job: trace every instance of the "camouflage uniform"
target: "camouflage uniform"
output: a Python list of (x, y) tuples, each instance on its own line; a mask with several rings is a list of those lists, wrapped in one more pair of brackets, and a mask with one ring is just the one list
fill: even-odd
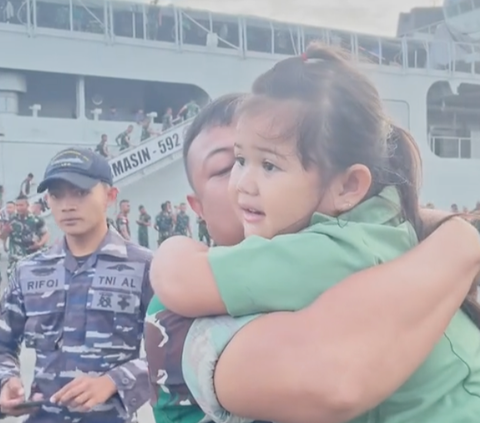
[(171, 213), (167, 212), (160, 212), (155, 219), (155, 225), (158, 232), (158, 240), (157, 242), (159, 246), (163, 241), (172, 236), (173, 223), (173, 219)]
[(198, 235), (199, 241), (204, 242), (205, 242), (206, 245), (210, 246), (211, 242), (211, 239), (208, 230), (207, 226), (206, 221), (199, 217), (197, 222), (198, 224)]
[(199, 423), (206, 421), (241, 423), (251, 422), (251, 419), (244, 419), (231, 416), (221, 408), (215, 395), (213, 376), (215, 365), (222, 351), (235, 334), (243, 327), (259, 315), (255, 315), (236, 318), (225, 316), (197, 319), (185, 318), (165, 309), (157, 297), (153, 297), (148, 309), (145, 324), (145, 348), (149, 371), (151, 390), (151, 402), (156, 422)]
[(129, 221), (128, 217), (121, 213), (116, 218), (115, 226), (117, 230), (121, 235), (123, 231), (124, 229), (130, 238), (130, 230)]
[[(148, 226), (142, 225), (138, 225), (138, 244), (146, 248), (149, 248), (149, 243)], [(141, 213), (138, 220), (146, 224), (149, 224), (151, 220), (151, 216), (147, 213)]]
[(147, 369), (145, 360), (139, 358), (146, 309), (152, 295), (148, 274), (152, 255), (150, 251), (124, 240), (115, 230), (109, 230), (97, 251), (81, 262), (77, 262), (62, 242), (44, 251), (36, 253), (18, 262), (2, 300), (0, 311), (0, 383), (4, 383), (10, 377), (20, 375), (19, 362), (20, 347), (23, 339), (27, 348), (34, 348), (36, 353), (36, 364), (31, 394), (39, 393), (48, 398), (79, 375), (110, 375), (119, 392), (103, 404), (98, 406), (88, 413), (75, 412), (55, 405), (43, 406), (40, 411), (27, 419), (28, 423), (58, 423), (66, 421), (88, 423), (116, 423), (132, 421), (132, 415), (148, 400), (149, 390)]
[(165, 309), (157, 297), (154, 297), (149, 305), (145, 322), (145, 348), (148, 365), (152, 407), (156, 423), (172, 422), (179, 423), (199, 423), (205, 416), (190, 393), (183, 379), (182, 366), (182, 352), (185, 339), (194, 320), (177, 315)]
[(44, 219), (30, 213), (25, 216), (21, 216), (16, 214), (9, 220), (8, 224), (11, 229), (11, 231), (8, 237), (9, 253), (8, 262), (9, 260), (9, 269), (7, 273), (9, 275), (15, 263), (22, 258), (36, 251), (32, 247), (33, 243), (43, 237), (47, 230)]
[(177, 235), (182, 235), (187, 236), (188, 234), (189, 222), (189, 216), (184, 212), (180, 212), (177, 214), (174, 234)]

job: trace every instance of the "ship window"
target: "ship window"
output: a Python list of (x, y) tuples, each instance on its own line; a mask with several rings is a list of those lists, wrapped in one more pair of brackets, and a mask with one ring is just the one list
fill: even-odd
[(240, 46), (239, 39), (239, 23), (237, 18), (232, 18), (232, 16), (225, 16), (216, 14), (212, 14), (212, 29), (214, 33), (218, 35), (218, 47), (223, 48), (237, 48)]
[(315, 42), (320, 42), (326, 44), (328, 44), (329, 35), (329, 31), (325, 29), (316, 28), (310, 27), (304, 27), (303, 30), (304, 31), (305, 47), (307, 47), (310, 43)]
[(143, 6), (139, 4), (118, 2), (112, 2), (113, 14), (113, 31), (116, 36), (132, 38), (143, 39), (144, 37), (143, 12)]
[(90, 33), (101, 34), (105, 32), (104, 17), (104, 7), (103, 2), (92, 0), (72, 0), (72, 22), (74, 31)]
[(435, 155), (444, 158), (461, 158), (466, 159), (471, 158), (471, 139), (469, 138), (439, 136), (438, 136), (431, 135), (430, 140), (430, 146)]
[(377, 64), (385, 64), (386, 62), (383, 56), (382, 47), (380, 43), (380, 39), (376, 37), (367, 36), (363, 35), (358, 35), (358, 53), (361, 60)]
[(269, 21), (261, 20), (259, 19), (247, 18), (245, 27), (246, 31), (246, 47), (248, 51), (259, 52), (263, 52), (272, 53), (272, 29), (271, 25)]
[(181, 10), (181, 21), (183, 36), (183, 43), (193, 45), (207, 46), (207, 35), (210, 31), (210, 21), (208, 12), (189, 11), (187, 12)]
[(274, 42), (274, 53), (278, 54), (289, 55), (293, 55), (300, 54), (298, 43), (298, 28), (292, 25), (276, 23), (273, 23), (274, 35), (273, 44)]
[(172, 6), (163, 6), (161, 7), (152, 4), (145, 6), (146, 20), (146, 39), (155, 40), (172, 43), (176, 42), (176, 36), (175, 13)]
[(39, 28), (46, 28), (64, 30), (70, 30), (70, 10), (69, 6), (56, 3), (50, 3), (42, 1), (37, 1), (36, 6), (36, 23)]
[(434, 154), (443, 158), (470, 159), (480, 159), (480, 125), (478, 121), (478, 104), (480, 104), (480, 84), (473, 84), (461, 83), (454, 91), (448, 81), (438, 81), (431, 86), (427, 95), (427, 118), (429, 147)]

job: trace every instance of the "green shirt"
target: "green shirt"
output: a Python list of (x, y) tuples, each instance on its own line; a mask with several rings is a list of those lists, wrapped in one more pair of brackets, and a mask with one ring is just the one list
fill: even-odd
[[(275, 237), (270, 240), (252, 236), (235, 247), (218, 247), (209, 251), (209, 259), (220, 293), (230, 315), (238, 316), (282, 310), (298, 310), (308, 305), (329, 288), (356, 272), (396, 258), (414, 246), (417, 240), (411, 225), (401, 219), (399, 198), (395, 188), (387, 188), (379, 195), (364, 202), (351, 211), (336, 218), (315, 214), (309, 227), (300, 233)], [(462, 311), (457, 311), (444, 335), (426, 361), (397, 392), (370, 412), (353, 420), (356, 423), (450, 423), (454, 422), (477, 423), (480, 417), (480, 332)], [(241, 325), (248, 323), (245, 319), (236, 326), (223, 316), (216, 319), (205, 319), (200, 331), (201, 322), (196, 322), (185, 344), (183, 360), (185, 379), (196, 399), (209, 415), (221, 416), (219, 422), (232, 418), (217, 402), (213, 388), (213, 371), (205, 373), (204, 368), (212, 367), (228, 342)], [(202, 337), (207, 338), (211, 345), (201, 347), (205, 351), (214, 350), (216, 356), (205, 354), (200, 360), (195, 356), (193, 346), (198, 350)], [(232, 422), (245, 420), (233, 418)]]

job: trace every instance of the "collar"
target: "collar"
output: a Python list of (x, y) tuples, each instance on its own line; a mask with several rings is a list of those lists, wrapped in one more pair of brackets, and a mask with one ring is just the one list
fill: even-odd
[[(109, 228), (97, 251), (92, 254), (112, 256), (121, 259), (125, 259), (128, 257), (127, 252), (127, 247), (126, 242), (122, 236), (117, 231), (112, 228)], [(41, 254), (37, 259), (41, 261), (48, 261), (70, 257), (72, 256), (67, 247), (65, 237), (54, 244), (46, 251)]]
[(346, 222), (362, 222), (381, 225), (385, 224), (394, 220), (402, 221), (400, 196), (395, 186), (388, 186), (378, 194), (362, 202), (352, 209), (336, 217), (329, 216), (319, 213), (315, 213), (312, 217), (310, 224), (312, 225), (320, 223), (335, 222), (336, 224), (340, 220)]

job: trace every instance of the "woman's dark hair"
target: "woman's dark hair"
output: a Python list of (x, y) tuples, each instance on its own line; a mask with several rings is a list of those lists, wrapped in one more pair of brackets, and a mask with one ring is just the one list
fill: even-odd
[(161, 206), (161, 210), (162, 212), (166, 212), (167, 210), (168, 203), (166, 202), (164, 203), (162, 203)]
[[(430, 234), (432, 228), (425, 228), (420, 217), (418, 195), (421, 179), (421, 159), (417, 144), (409, 133), (392, 122), (385, 113), (379, 93), (367, 77), (350, 63), (346, 55), (340, 50), (314, 43), (300, 56), (287, 58), (279, 62), (272, 68), (257, 78), (253, 85), (251, 94), (240, 107), (239, 113), (247, 112), (254, 115), (268, 107), (275, 107), (282, 101), (291, 102), (294, 106), (288, 120), (281, 120), (281, 138), (292, 138), (296, 140), (298, 155), (305, 169), (317, 164), (321, 170), (323, 180), (328, 180), (353, 165), (362, 163), (371, 171), (372, 184), (364, 200), (378, 194), (387, 186), (395, 186), (400, 196), (402, 217), (412, 224), (420, 241)], [(480, 328), (480, 307), (470, 294), (461, 307)]]

